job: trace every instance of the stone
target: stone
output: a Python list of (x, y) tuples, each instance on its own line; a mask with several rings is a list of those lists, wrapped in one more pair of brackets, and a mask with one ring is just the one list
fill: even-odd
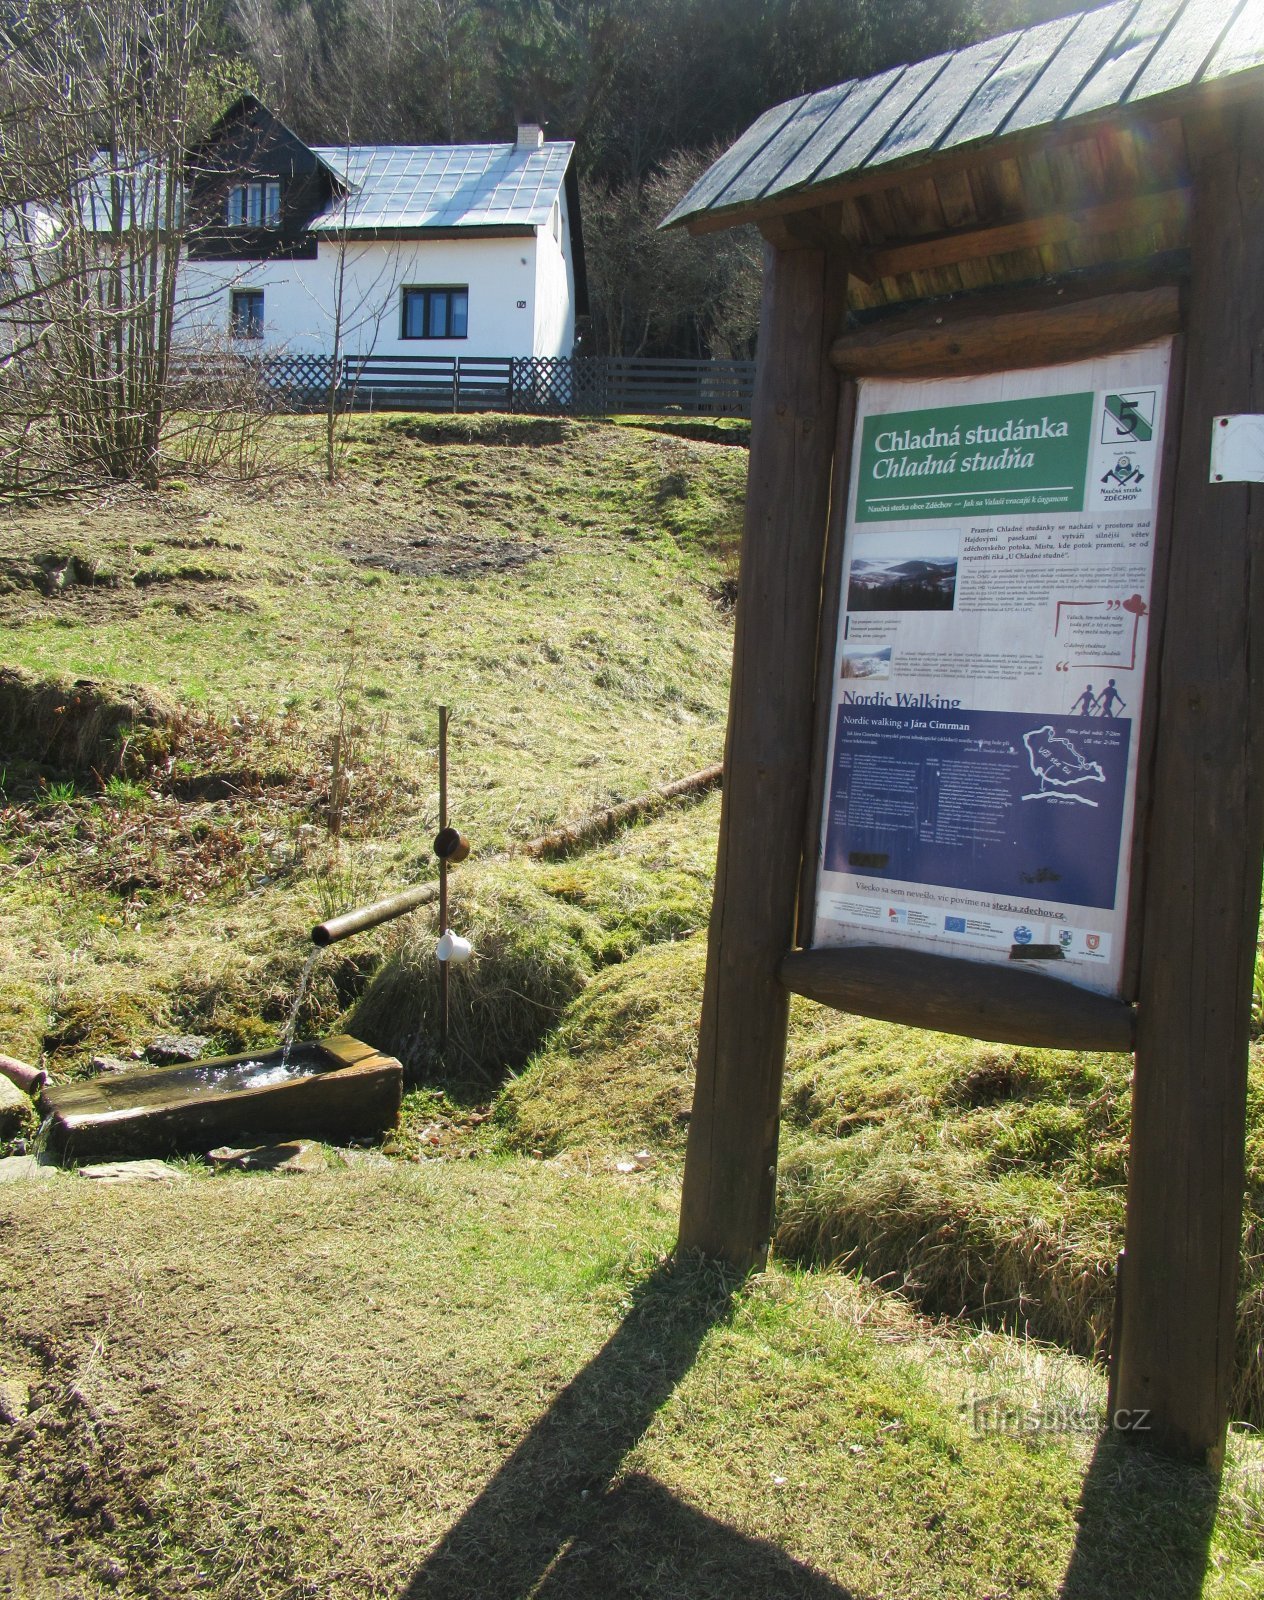
[(352, 1167), (389, 1168), (393, 1163), (383, 1149), (370, 1149), (347, 1147), (338, 1150), (338, 1155), (345, 1166)]
[(291, 1173), (312, 1173), (326, 1170), (328, 1165), (327, 1157), (322, 1147), (314, 1141), (295, 1140), (273, 1145), (248, 1148), (220, 1147), (207, 1152), (207, 1160), (216, 1168), (247, 1171), (277, 1171)]
[(79, 1177), (102, 1183), (111, 1184), (136, 1181), (170, 1183), (188, 1181), (186, 1173), (166, 1162), (152, 1159), (98, 1163), (83, 1166), (78, 1169)]
[(17, 1378), (0, 1378), (0, 1424), (12, 1426), (26, 1416), (30, 1408), (30, 1386)]
[(98, 1054), (91, 1058), (90, 1066), (94, 1073), (101, 1074), (113, 1074), (134, 1071), (136, 1065), (135, 1061), (104, 1054)]
[(27, 1125), (33, 1123), (35, 1119), (33, 1103), (27, 1095), (6, 1077), (0, 1074), (0, 1138), (9, 1138), (20, 1134)]
[(189, 1034), (159, 1036), (145, 1047), (145, 1058), (154, 1065), (172, 1065), (194, 1061), (204, 1057), (210, 1053), (211, 1041), (207, 1036)]
[(0, 1183), (25, 1180), (46, 1180), (54, 1177), (60, 1169), (54, 1158), (47, 1155), (37, 1155), (23, 1154), (0, 1159)]

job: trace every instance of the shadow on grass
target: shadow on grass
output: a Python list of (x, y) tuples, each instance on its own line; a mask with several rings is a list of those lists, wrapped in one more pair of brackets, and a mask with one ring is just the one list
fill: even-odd
[(1108, 1432), (1100, 1437), (1083, 1484), (1077, 1516), (1079, 1527), (1074, 1550), (1060, 1589), (1060, 1600), (1117, 1600), (1124, 1593), (1151, 1600), (1196, 1600), (1202, 1595), (1219, 1496), (1219, 1479), (1203, 1469), (1170, 1461)]
[(642, 431), (681, 437), (695, 441), (745, 447), (749, 447), (751, 427), (749, 419), (734, 418), (713, 422), (690, 417), (680, 418), (663, 417), (659, 418), (620, 418), (620, 425)]
[(611, 1600), (614, 1596), (685, 1597), (691, 1600), (750, 1595), (799, 1600), (852, 1600), (848, 1592), (765, 1541), (752, 1539), (690, 1507), (651, 1478), (636, 1473), (615, 1481), (624, 1458), (693, 1364), (707, 1331), (728, 1318), (737, 1281), (702, 1263), (667, 1263), (638, 1288), (629, 1315), (589, 1364), (574, 1377), (415, 1574), (404, 1592), (404, 1600), (505, 1600), (529, 1595), (554, 1600)]

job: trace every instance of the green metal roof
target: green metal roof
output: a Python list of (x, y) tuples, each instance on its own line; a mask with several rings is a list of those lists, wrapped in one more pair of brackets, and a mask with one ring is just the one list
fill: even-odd
[(919, 164), (972, 145), (1068, 123), (1214, 83), (1264, 67), (1264, 0), (1120, 0), (1114, 4), (1055, 20), (786, 102), (763, 114), (708, 171), (663, 222), (664, 227), (709, 215), (739, 223), (745, 210), (882, 170)]

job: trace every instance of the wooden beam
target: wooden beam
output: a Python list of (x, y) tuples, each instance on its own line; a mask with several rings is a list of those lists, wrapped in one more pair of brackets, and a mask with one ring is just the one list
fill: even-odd
[(839, 628), (846, 533), (846, 518), (854, 437), (857, 392), (855, 382), (846, 381), (842, 387), (839, 400), (829, 522), (822, 580), (822, 605), (818, 629), (816, 680), (814, 700), (812, 751), (798, 907), (796, 944), (804, 946), (811, 944), (817, 887), (822, 857), (822, 824), (830, 749), (830, 734), (833, 709), (833, 676)]
[(868, 258), (877, 278), (929, 270), (1018, 251), (1062, 244), (1105, 233), (1124, 232), (1182, 222), (1188, 218), (1189, 196), (1187, 189), (1177, 188), (1150, 194), (1126, 197), (1074, 211), (1045, 214), (1008, 223), (952, 231), (872, 248)]
[(1132, 1049), (1135, 1018), (1134, 1008), (1120, 1001), (1082, 989), (1019, 963), (1003, 965), (878, 946), (853, 946), (790, 951), (780, 965), (780, 978), (789, 990), (834, 1008), (896, 1023), (1016, 1045), (1126, 1052)]
[(742, 547), (720, 833), (693, 1107), (686, 1155), (679, 1240), (681, 1247), (719, 1256), (743, 1270), (763, 1264), (771, 1230), (789, 995), (776, 976), (781, 957), (794, 939), (795, 905), (808, 795), (817, 634), (835, 433), (838, 382), (826, 354), (841, 309), (844, 279), (824, 250), (769, 250), (766, 254), (744, 538)]
[(760, 225), (760, 230), (767, 242), (779, 249), (788, 250), (808, 248), (827, 251), (848, 274), (867, 284), (872, 284), (876, 279), (868, 248), (841, 233), (841, 206), (827, 206), (819, 209), (787, 216), (770, 218)]
[(1175, 285), (1110, 294), (1092, 291), (1083, 298), (1073, 292), (1058, 298), (1037, 294), (1024, 302), (1017, 296), (973, 296), (958, 306), (924, 308), (881, 320), (840, 336), (831, 346), (831, 359), (838, 370), (851, 376), (880, 375), (904, 377), (949, 376), (1050, 365), (1124, 349), (1178, 332), (1181, 324), (1180, 292)]
[(1264, 109), (1257, 104), (1223, 120), (1187, 126), (1195, 191), (1183, 423), (1177, 464), (1167, 603), (1159, 677), (1161, 695), (1148, 833), (1149, 855), (1142, 940), (1117, 1402), (1146, 1425), (1130, 1438), (1217, 1466), (1222, 1456), (1233, 1371), (1242, 1202), (1250, 1003), (1264, 851), (1264, 644), (1251, 636), (1264, 612), (1264, 494), (1258, 485), (1209, 483), (1209, 447), (1213, 416), (1264, 411)]

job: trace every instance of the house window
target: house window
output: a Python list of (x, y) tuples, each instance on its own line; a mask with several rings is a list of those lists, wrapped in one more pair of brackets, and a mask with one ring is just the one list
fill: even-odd
[(467, 337), (468, 311), (468, 288), (464, 286), (445, 286), (441, 287), (405, 287), (402, 291), (401, 338), (406, 339), (454, 339)]
[(264, 331), (264, 291), (256, 289), (231, 291), (231, 332), (234, 339), (262, 339)]
[(280, 223), (281, 185), (279, 180), (257, 180), (234, 185), (228, 191), (226, 205), (226, 220), (230, 226), (272, 227)]

